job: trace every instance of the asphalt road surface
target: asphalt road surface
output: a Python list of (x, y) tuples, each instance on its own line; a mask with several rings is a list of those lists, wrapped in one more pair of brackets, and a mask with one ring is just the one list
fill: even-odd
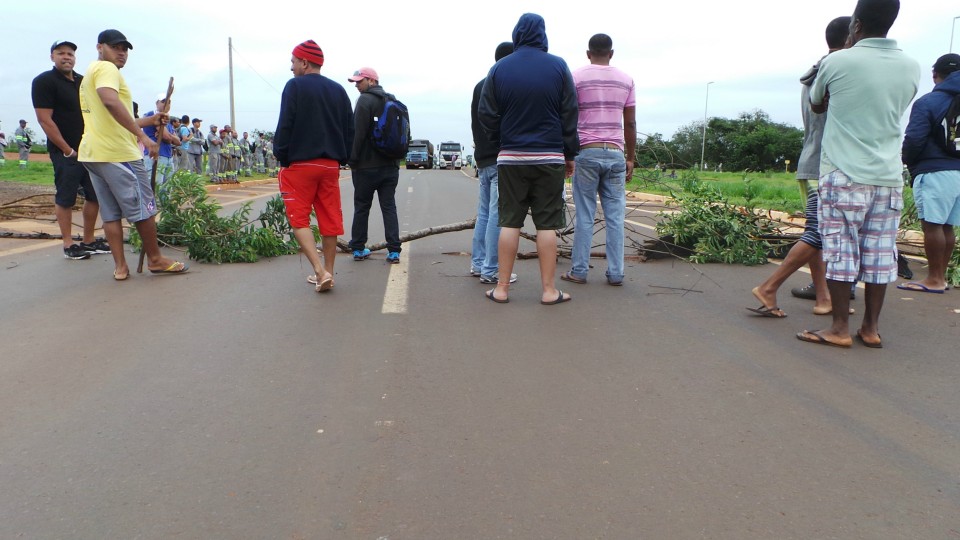
[[(960, 539), (960, 368), (958, 362), (960, 291), (935, 296), (889, 289), (881, 326), (885, 349), (835, 348), (802, 343), (793, 334), (830, 323), (811, 313), (812, 302), (789, 297), (788, 288), (807, 283), (800, 273), (786, 283), (779, 304), (790, 316), (783, 320), (753, 317), (744, 307), (756, 307), (750, 292), (774, 267), (693, 266), (681, 261), (629, 262), (623, 288), (606, 286), (603, 260), (595, 260), (587, 286), (557, 281), (574, 301), (556, 306), (542, 306), (536, 260), (519, 261), (510, 304), (498, 305), (484, 298), (484, 286), (468, 276), (471, 230), (428, 237), (404, 246), (401, 265), (387, 265), (382, 250), (363, 263), (339, 257), (334, 291), (318, 296), (304, 280), (311, 271), (300, 255), (231, 266), (196, 264), (183, 276), (132, 275), (128, 282), (113, 282), (110, 255), (75, 262), (62, 259), (58, 243), (0, 245), (0, 538), (62, 539), (827, 539)], [(403, 231), (462, 221), (475, 215), (476, 180), (459, 171), (402, 171), (397, 197)], [(226, 203), (248, 198), (260, 206), (275, 187), (265, 186), (221, 194)], [(371, 242), (383, 240), (377, 205), (370, 218)], [(352, 186), (343, 182), (347, 233), (352, 215)], [(642, 204), (631, 220), (649, 226), (655, 216)], [(862, 293), (852, 305), (862, 313)]]

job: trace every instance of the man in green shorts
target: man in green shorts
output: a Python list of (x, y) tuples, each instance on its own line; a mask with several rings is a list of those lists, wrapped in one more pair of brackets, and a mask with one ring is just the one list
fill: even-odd
[(564, 178), (573, 175), (574, 159), (579, 151), (577, 95), (572, 74), (563, 59), (548, 53), (544, 19), (539, 15), (528, 13), (521, 16), (513, 32), (514, 53), (498, 61), (490, 70), (482, 88), (477, 118), (492, 141), (500, 140), (500, 151), (497, 158), (500, 194), (500, 238), (498, 247), (499, 275), (496, 287), (486, 292), (487, 298), (498, 303), (508, 303), (510, 280), (518, 249), (520, 232), (529, 209), (537, 231), (537, 247), (542, 285), (541, 304), (551, 305), (569, 301), (571, 296), (555, 288), (557, 245), (555, 229), (565, 227)]

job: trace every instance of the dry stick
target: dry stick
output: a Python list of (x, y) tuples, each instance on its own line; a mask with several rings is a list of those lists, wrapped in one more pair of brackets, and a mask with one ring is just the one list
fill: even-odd
[[(168, 113), (170, 108), (170, 101), (174, 88), (174, 78), (170, 77), (162, 111), (158, 111), (162, 115)], [(151, 188), (156, 198), (156, 176), (160, 157), (159, 154), (153, 161), (151, 173)], [(141, 235), (141, 247), (137, 269), (137, 274), (142, 273), (145, 255), (145, 246), (143, 246), (143, 239)], [(162, 144), (163, 135), (166, 130), (166, 125), (161, 123), (157, 127), (157, 140), (158, 144)]]

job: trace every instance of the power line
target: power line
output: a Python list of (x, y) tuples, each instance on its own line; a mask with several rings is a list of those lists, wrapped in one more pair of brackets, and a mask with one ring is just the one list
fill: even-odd
[(241, 55), (235, 46), (232, 46), (233, 51), (243, 60), (246, 65), (272, 89), (279, 95), (282, 95), (282, 91), (277, 89), (263, 76)]

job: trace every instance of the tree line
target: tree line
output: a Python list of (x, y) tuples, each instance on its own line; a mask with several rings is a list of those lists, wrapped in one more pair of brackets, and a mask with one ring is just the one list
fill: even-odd
[[(787, 124), (774, 122), (760, 109), (742, 113), (735, 119), (716, 117), (708, 119), (703, 154), (707, 168), (712, 170), (722, 165), (723, 171), (775, 171), (794, 170), (802, 148), (803, 130)], [(658, 132), (637, 140), (636, 162), (640, 167), (651, 168), (662, 166), (672, 169), (695, 168), (700, 164), (704, 121), (695, 121), (682, 126), (668, 141)]]

